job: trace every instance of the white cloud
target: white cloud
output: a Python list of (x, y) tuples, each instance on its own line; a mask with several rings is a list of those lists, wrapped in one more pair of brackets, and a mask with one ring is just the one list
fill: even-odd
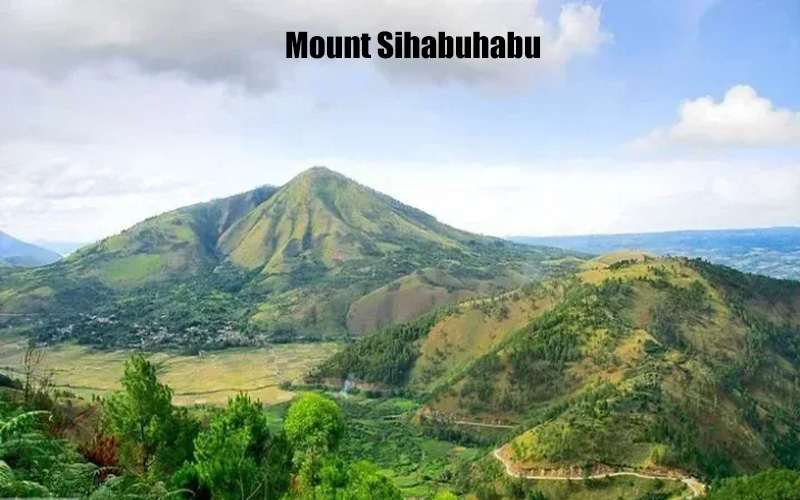
[(172, 208), (177, 196), (195, 186), (166, 174), (154, 175), (75, 162), (67, 158), (52, 158), (48, 160), (26, 156), (16, 148), (0, 147), (0, 227), (12, 234), (45, 239), (50, 238), (78, 241), (87, 241), (114, 233), (150, 215)]
[(542, 59), (537, 61), (463, 60), (380, 60), (375, 54), (371, 61), (389, 76), (438, 81), (455, 81), (495, 85), (500, 80), (506, 83), (528, 81), (543, 73), (561, 71), (573, 57), (589, 53), (611, 38), (601, 27), (600, 8), (582, 4), (564, 4), (557, 21), (546, 20), (538, 10), (538, 0), (499, 1), (469, 0), (455, 2), (448, 0), (352, 0), (345, 2), (326, 0), (283, 1), (235, 0), (220, 2), (213, 0), (138, 1), (70, 0), (55, 2), (40, 0), (9, 0), (0, 11), (0, 63), (49, 76), (64, 76), (78, 68), (122, 61), (132, 64), (142, 71), (154, 73), (175, 73), (202, 81), (235, 81), (250, 89), (262, 90), (277, 85), (282, 72), (298, 61), (285, 61), (285, 31), (301, 30), (322, 35), (347, 35), (402, 30), (422, 35), (445, 31), (454, 35), (464, 35), (479, 30), (486, 34), (504, 34), (509, 30), (543, 37)]
[(683, 102), (680, 106), (680, 122), (670, 127), (657, 129), (647, 136), (632, 142), (635, 149), (647, 149), (673, 145), (679, 145), (703, 147), (759, 147), (800, 145), (800, 112), (777, 108), (770, 100), (758, 95), (755, 89), (747, 85), (737, 85), (728, 90), (723, 99), (718, 102), (709, 96)]
[(796, 225), (800, 217), (800, 163), (788, 162), (695, 160), (691, 161), (617, 161), (608, 158), (551, 164), (505, 165), (419, 165), (385, 163), (368, 165), (356, 165), (345, 161), (329, 163), (362, 182), (432, 214), (444, 222), (460, 228), (492, 235), (546, 235), (642, 232), (690, 229), (732, 228)]
[[(252, 176), (245, 170), (198, 170), (190, 180), (184, 171), (179, 172), (181, 183), (174, 182), (176, 176), (145, 177), (137, 172), (118, 179), (98, 169), (75, 166), (4, 173), (0, 163), (0, 184), (8, 184), (0, 193), (0, 228), (23, 239), (89, 241), (110, 235), (148, 217), (173, 208), (231, 194), (265, 183), (281, 184), (308, 166), (323, 164), (428, 213), (457, 228), (498, 236), (614, 233), (693, 229), (757, 227), (796, 225), (800, 217), (800, 164), (789, 162), (742, 161), (732, 162), (706, 160), (630, 162), (599, 159), (551, 164), (485, 165), (481, 164), (393, 162), (387, 160), (360, 162), (345, 159), (276, 157), (261, 163)], [(231, 177), (239, 177), (236, 188)]]

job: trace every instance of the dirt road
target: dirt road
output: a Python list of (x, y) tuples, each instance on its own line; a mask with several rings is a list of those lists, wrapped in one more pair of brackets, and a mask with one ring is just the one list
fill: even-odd
[(687, 476), (653, 475), (630, 471), (623, 471), (587, 476), (542, 476), (531, 474), (526, 474), (515, 471), (510, 461), (502, 456), (501, 449), (497, 449), (493, 452), (493, 456), (503, 464), (507, 475), (518, 478), (534, 480), (563, 481), (580, 481), (590, 479), (602, 479), (608, 477), (630, 476), (643, 479), (677, 481), (683, 482), (692, 492), (690, 498), (697, 498), (705, 496), (706, 490), (706, 486), (695, 478)]

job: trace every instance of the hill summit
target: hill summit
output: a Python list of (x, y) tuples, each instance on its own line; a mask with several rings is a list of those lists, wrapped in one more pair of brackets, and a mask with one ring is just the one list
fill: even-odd
[(307, 258), (328, 266), (341, 262), (398, 248), (398, 242), (410, 240), (453, 247), (477, 237), (453, 229), (440, 223), (431, 216), (357, 183), (340, 174), (323, 167), (315, 167), (298, 175), (265, 202), (236, 223), (219, 240), (220, 249), (232, 262), (249, 269), (259, 269), (265, 273), (283, 272)]
[(95, 344), (112, 345), (210, 347), (279, 340), (334, 338), (363, 334), (384, 325), (413, 318), (433, 307), (475, 296), (497, 293), (573, 266), (579, 261), (569, 252), (546, 247), (529, 247), (461, 231), (438, 222), (435, 218), (326, 168), (316, 167), (303, 172), (281, 187), (266, 186), (230, 197), (177, 209), (141, 222), (119, 234), (81, 249), (60, 263), (41, 270), (6, 272), (0, 276), (0, 312), (35, 314), (46, 320), (39, 333), (46, 339), (74, 338)]

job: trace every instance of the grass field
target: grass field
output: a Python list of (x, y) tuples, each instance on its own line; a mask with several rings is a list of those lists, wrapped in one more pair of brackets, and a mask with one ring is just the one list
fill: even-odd
[[(309, 344), (284, 344), (261, 348), (231, 349), (206, 353), (202, 357), (162, 353), (148, 354), (149, 358), (159, 365), (161, 381), (171, 386), (175, 392), (174, 403), (182, 405), (205, 404), (222, 404), (241, 390), (269, 405), (292, 399), (293, 393), (280, 389), (281, 382), (299, 381), (303, 374), (338, 350), (338, 345), (330, 343)], [(127, 350), (101, 351), (77, 345), (61, 345), (44, 348), (39, 373), (51, 373), (56, 388), (68, 390), (80, 396), (89, 397), (93, 394), (103, 395), (117, 388), (123, 369), (124, 362), (134, 352)], [(0, 346), (0, 371), (19, 372), (26, 344), (24, 339), (18, 337), (5, 340)]]

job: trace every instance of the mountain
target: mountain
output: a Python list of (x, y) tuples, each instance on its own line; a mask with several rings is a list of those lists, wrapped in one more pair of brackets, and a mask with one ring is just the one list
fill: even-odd
[(407, 321), (439, 305), (508, 290), (526, 282), (574, 268), (581, 260), (574, 252), (521, 245), (460, 231), (440, 223), (433, 217), (325, 168), (312, 168), (280, 187), (264, 187), (228, 198), (186, 207), (150, 218), (121, 233), (81, 249), (49, 268), (0, 273), (0, 312), (33, 315), (42, 340), (55, 341), (71, 338), (98, 345), (169, 346), (193, 349), (300, 339), (332, 339), (364, 334), (390, 323)]
[(0, 266), (25, 267), (30, 267), (41, 266), (55, 262), (61, 258), (59, 254), (38, 246), (21, 241), (1, 231), (0, 232)]
[(759, 229), (678, 231), (673, 232), (602, 235), (540, 237), (511, 237), (512, 241), (537, 245), (548, 245), (593, 254), (603, 254), (623, 249), (639, 249), (663, 256), (685, 256), (701, 258), (741, 270), (779, 278), (800, 279), (800, 228), (790, 227)]
[(168, 281), (177, 277), (196, 276), (208, 271), (224, 261), (224, 256), (217, 247), (221, 236), (241, 218), (267, 200), (279, 190), (275, 187), (265, 186), (257, 189), (227, 198), (182, 208), (146, 220), (116, 235), (73, 252), (64, 262), (65, 271), (83, 278), (94, 278), (113, 289), (127, 289)]
[(347, 378), (351, 386), (380, 390), (399, 390), (426, 405), (418, 416), (420, 423), (433, 428), (452, 428), (449, 435), (500, 429), (506, 443), (496, 451), (512, 470), (540, 475), (563, 475), (568, 470), (602, 475), (620, 470), (699, 477), (711, 479), (773, 467), (800, 467), (800, 282), (773, 279), (687, 258), (658, 258), (628, 251), (587, 261), (576, 274), (527, 286), (497, 297), (467, 301), (429, 314), (407, 324), (391, 326), (344, 349), (310, 375), (309, 382), (337, 385)]

